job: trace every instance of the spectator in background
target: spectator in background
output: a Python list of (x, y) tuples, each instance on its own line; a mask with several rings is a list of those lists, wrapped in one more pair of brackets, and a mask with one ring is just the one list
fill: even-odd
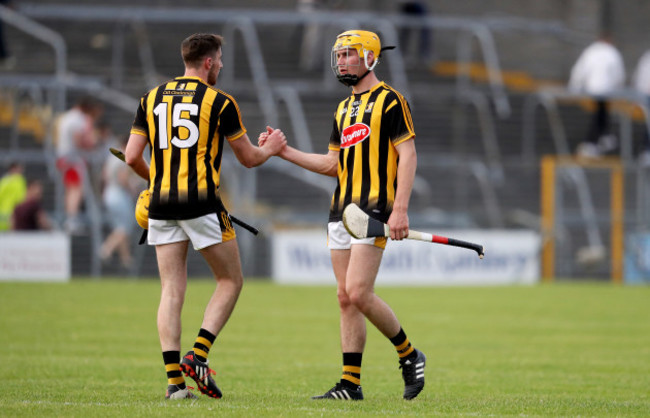
[[(127, 269), (131, 266), (132, 262), (129, 239), (135, 223), (134, 213), (135, 201), (138, 191), (143, 188), (138, 186), (136, 181), (141, 181), (134, 174), (128, 165), (113, 156), (109, 156), (103, 167), (104, 188), (102, 198), (111, 228), (111, 232), (106, 238), (102, 245), (100, 254), (102, 261), (107, 262), (116, 251), (122, 266)], [(125, 152), (127, 137), (116, 147)]]
[(83, 186), (84, 176), (87, 170), (85, 155), (97, 145), (97, 135), (95, 131), (95, 122), (102, 114), (103, 108), (100, 104), (87, 97), (82, 97), (75, 106), (63, 114), (58, 121), (57, 132), (57, 166), (63, 175), (63, 181), (65, 188), (64, 206), (66, 218), (64, 224), (64, 229), (68, 232), (74, 234), (83, 233), (84, 225), (79, 216), (83, 195)]
[(24, 231), (45, 230), (50, 230), (52, 226), (48, 217), (42, 206), (42, 202), (43, 186), (40, 180), (35, 179), (30, 181), (27, 190), (25, 200), (15, 208), (12, 218), (12, 229)]
[[(634, 89), (645, 96), (646, 103), (645, 104), (647, 111), (650, 111), (650, 50), (647, 50), (640, 58), (634, 73), (632, 82)], [(646, 122), (644, 134), (643, 148), (638, 161), (645, 166), (650, 166), (650, 133)]]
[(575, 92), (583, 93), (593, 96), (596, 104), (596, 110), (585, 141), (578, 146), (577, 154), (586, 157), (597, 157), (616, 148), (617, 140), (615, 136), (611, 134), (608, 95), (623, 87), (625, 80), (625, 70), (623, 60), (619, 51), (613, 43), (610, 35), (605, 33), (596, 41), (587, 47), (582, 53), (572, 68), (569, 83), (569, 89)]
[[(403, 52), (403, 57), (406, 64), (411, 67), (421, 63), (426, 65), (430, 64), (431, 58), (431, 52), (430, 48), (431, 40), (431, 31), (426, 25), (419, 28), (410, 28), (406, 26), (399, 29), (399, 39), (400, 47)], [(403, 16), (424, 19), (428, 14), (428, 10), (425, 3), (421, 1), (402, 1), (399, 5), (399, 11)], [(417, 43), (413, 49), (410, 46), (412, 34), (417, 36)]]
[(19, 162), (14, 162), (10, 164), (7, 172), (0, 180), (0, 231), (5, 231), (10, 229), (11, 217), (16, 206), (24, 200), (27, 188), (25, 179), (23, 175), (24, 168)]

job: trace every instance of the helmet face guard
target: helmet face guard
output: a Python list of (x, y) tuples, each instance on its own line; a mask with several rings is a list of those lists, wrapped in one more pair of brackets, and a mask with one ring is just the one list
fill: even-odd
[[(331, 52), (331, 67), (338, 80), (347, 86), (354, 86), (371, 71), (375, 68), (379, 61), (379, 56), (381, 52), (381, 44), (378, 36), (373, 32), (357, 30), (352, 30), (341, 33), (337, 38)], [(348, 70), (352, 69), (355, 74), (346, 73), (342, 75), (338, 64), (338, 59), (341, 54), (346, 54), (345, 59), (345, 63), (349, 62), (349, 54), (352, 49), (356, 50), (359, 60), (357, 66), (344, 65)], [(357, 76), (358, 70), (355, 70), (360, 67), (362, 60), (365, 65), (366, 72), (362, 76)], [(369, 65), (369, 53), (372, 52), (374, 61)]]

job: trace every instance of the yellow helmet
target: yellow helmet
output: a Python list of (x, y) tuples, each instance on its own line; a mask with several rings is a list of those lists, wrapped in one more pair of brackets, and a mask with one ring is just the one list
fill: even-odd
[[(331, 67), (338, 80), (347, 86), (354, 86), (377, 65), (381, 51), (381, 43), (377, 34), (373, 32), (361, 30), (349, 30), (338, 35), (331, 52)], [(367, 72), (360, 77), (355, 74), (342, 74), (339, 72), (337, 52), (348, 49), (355, 49), (360, 59), (363, 59)], [(369, 56), (369, 52), (373, 52), (374, 62), (370, 65), (368, 60)]]
[(137, 222), (140, 227), (144, 229), (148, 229), (148, 222), (149, 218), (148, 216), (149, 210), (150, 196), (150, 192), (148, 189), (144, 189), (139, 195), (138, 199), (136, 203), (135, 212), (135, 217)]
[(367, 59), (367, 52), (372, 51), (375, 58), (375, 60), (379, 57), (381, 49), (381, 43), (377, 34), (369, 31), (357, 30), (349, 30), (338, 35), (335, 43), (332, 49), (334, 51), (344, 48), (355, 48), (361, 58)]

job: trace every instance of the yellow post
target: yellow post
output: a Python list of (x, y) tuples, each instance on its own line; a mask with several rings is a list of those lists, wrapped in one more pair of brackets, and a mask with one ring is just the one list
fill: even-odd
[(613, 282), (621, 284), (623, 280), (624, 237), (624, 177), (622, 167), (620, 163), (611, 166), (610, 198), (611, 202), (611, 260), (612, 264), (611, 271), (611, 277)]
[(598, 160), (582, 160), (567, 156), (543, 156), (541, 163), (541, 212), (542, 218), (541, 223), (543, 244), (542, 249), (542, 279), (546, 282), (554, 281), (555, 273), (555, 239), (554, 235), (556, 202), (556, 167), (577, 166), (588, 169), (607, 169), (610, 174), (610, 206), (611, 224), (610, 228), (611, 248), (611, 278), (614, 283), (623, 283), (624, 241), (624, 172), (622, 162), (617, 158), (602, 158)]
[(556, 161), (555, 156), (546, 156), (542, 157), (541, 164), (541, 213), (542, 217), (541, 221), (542, 237), (542, 279), (545, 283), (553, 281), (555, 274), (555, 239), (554, 234), (555, 212)]

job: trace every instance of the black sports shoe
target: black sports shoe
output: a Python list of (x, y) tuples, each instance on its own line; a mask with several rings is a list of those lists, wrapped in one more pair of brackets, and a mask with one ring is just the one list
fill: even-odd
[(181, 389), (176, 385), (169, 384), (167, 388), (165, 396), (165, 399), (171, 400), (190, 399), (197, 399), (198, 397), (187, 388)]
[(425, 370), (426, 356), (420, 351), (415, 348), (416, 356), (414, 359), (404, 358), (399, 360), (402, 371), (402, 375), (405, 385), (403, 397), (404, 399), (409, 400), (414, 399), (423, 389), (425, 383), (424, 368)]
[(211, 376), (216, 373), (208, 367), (208, 362), (202, 362), (197, 359), (192, 349), (183, 357), (180, 366), (182, 371), (196, 382), (201, 393), (213, 398), (222, 398), (222, 393)]
[(354, 389), (344, 386), (339, 382), (332, 388), (324, 394), (319, 396), (314, 396), (310, 399), (326, 399), (349, 400), (363, 400), (363, 395), (361, 385)]

